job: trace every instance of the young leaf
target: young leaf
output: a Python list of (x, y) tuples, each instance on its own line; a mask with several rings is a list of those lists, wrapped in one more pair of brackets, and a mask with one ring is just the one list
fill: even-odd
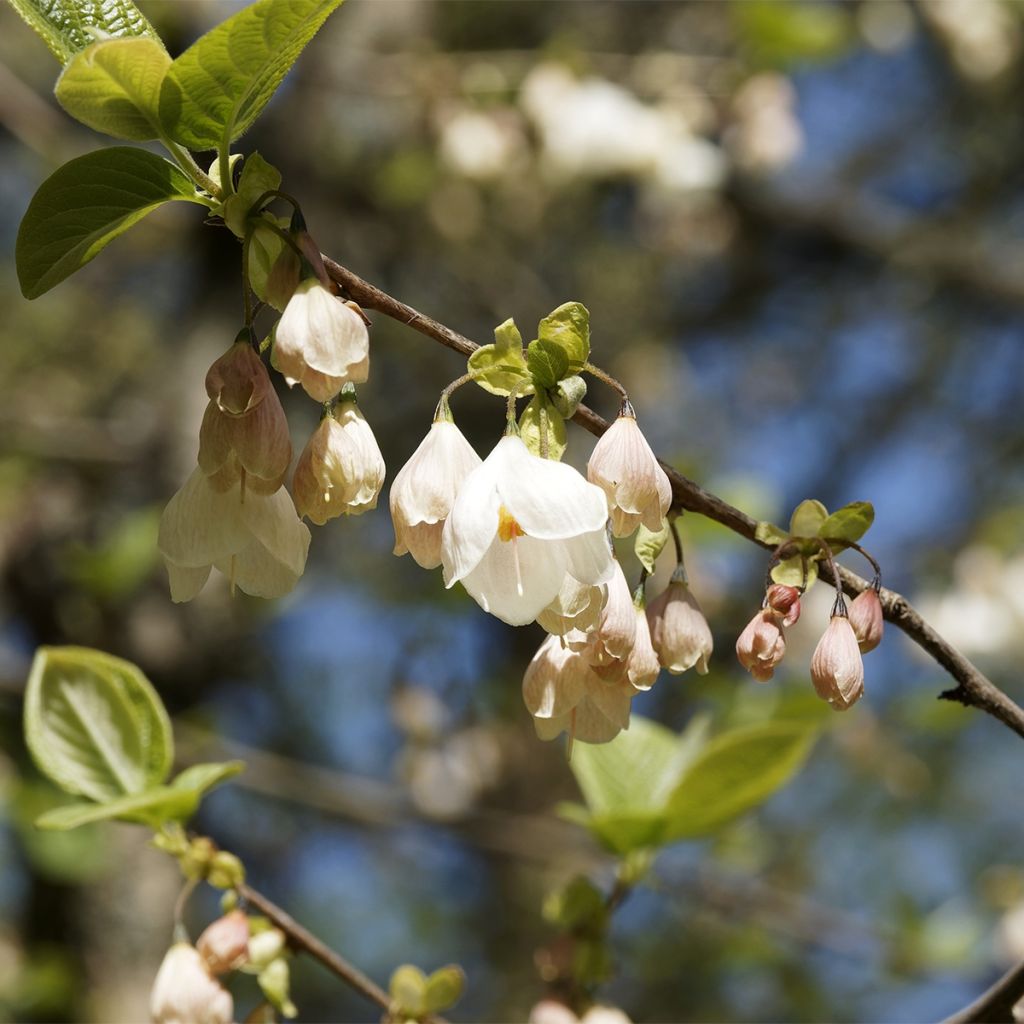
[(342, 0), (257, 0), (204, 35), (174, 61), (164, 82), (160, 102), (160, 117), (166, 131), (174, 140), (194, 150), (214, 150), (240, 137), (255, 121), (298, 56)]
[(91, 128), (117, 138), (139, 141), (157, 139), (160, 135), (158, 107), (161, 84), (171, 61), (163, 47), (154, 39), (143, 37), (107, 40), (92, 44), (73, 58), (58, 80), (55, 92), (58, 101), (68, 113)]
[[(541, 392), (534, 395), (520, 416), (519, 425), (521, 437), (529, 450), (535, 454), (558, 460), (562, 459), (567, 443), (567, 434), (565, 421), (545, 394)], [(546, 431), (547, 455), (543, 455), (542, 442), (545, 432), (542, 426), (542, 414), (546, 419)]]
[(828, 514), (827, 510), (821, 502), (813, 499), (806, 499), (797, 506), (792, 515), (790, 525), (790, 534), (796, 537), (817, 537), (820, 526), (826, 521)]
[(708, 835), (737, 816), (763, 802), (786, 783), (803, 765), (817, 737), (814, 723), (799, 721), (777, 721), (742, 727), (715, 737), (692, 762), (674, 789), (667, 803), (667, 820), (664, 841)]
[(109, 37), (149, 37), (162, 46), (154, 29), (131, 0), (10, 0), (12, 5), (30, 27), (38, 34), (61, 63), (65, 64), (76, 54), (95, 42), (98, 35)]
[(538, 340), (553, 343), (564, 351), (572, 369), (577, 372), (589, 358), (590, 349), (589, 310), (579, 302), (566, 302), (540, 321), (538, 331)]
[(771, 569), (771, 577), (774, 582), (799, 588), (803, 587), (809, 590), (816, 580), (818, 575), (817, 557), (809, 557), (803, 558), (798, 554), (782, 561)]
[[(239, 179), (236, 193), (228, 197), (223, 206), (222, 214), (226, 225), (239, 238), (244, 237), (246, 230), (246, 221), (249, 211), (255, 202), (266, 192), (279, 188), (282, 179), (280, 171), (255, 152), (246, 159)], [(285, 244), (279, 239), (279, 244)]]
[(428, 977), (423, 1002), (423, 1007), (427, 1014), (434, 1014), (447, 1009), (455, 1004), (462, 995), (465, 985), (465, 974), (460, 966), (452, 964), (438, 969)]
[(173, 200), (197, 201), (193, 184), (175, 165), (146, 150), (134, 147), (112, 147), (80, 156), (61, 167), (42, 184), (31, 201), (19, 229), (15, 251), (18, 276), (23, 294), (30, 299), (40, 296), (93, 259), (109, 243), (161, 204)]
[(140, 793), (163, 782), (173, 757), (173, 742), (165, 709), (150, 684), (136, 666), (97, 651), (73, 647), (48, 648), (40, 648), (34, 660), (25, 695), (24, 727), (27, 745), (39, 769), (67, 792), (102, 802)]
[(546, 389), (555, 387), (561, 379), (567, 375), (570, 366), (569, 357), (565, 349), (556, 342), (537, 339), (531, 342), (527, 348), (526, 359), (527, 367), (536, 387)]
[[(833, 541), (840, 541), (846, 544), (855, 543), (867, 532), (874, 520), (874, 510), (871, 503), (861, 501), (848, 504), (832, 513), (821, 525), (818, 532), (821, 537)], [(832, 544), (834, 551), (843, 545)]]
[(670, 528), (668, 520), (664, 519), (662, 523), (662, 528), (656, 533), (649, 530), (645, 525), (641, 524), (637, 532), (634, 544), (634, 551), (638, 559), (649, 574), (653, 573), (656, 560), (664, 548), (668, 540)]
[(427, 978), (419, 968), (410, 964), (402, 964), (392, 972), (389, 984), (389, 993), (395, 1006), (407, 1016), (416, 1019), (426, 1012), (425, 1006), (427, 990)]
[[(467, 362), (468, 371), (477, 375), (473, 379), (479, 386), (493, 394), (507, 396), (513, 388), (522, 384), (527, 378), (527, 368), (521, 336), (513, 320), (509, 319), (495, 329), (495, 341), (492, 345), (482, 346), (472, 353)], [(520, 393), (526, 394), (529, 390), (523, 389)]]
[(755, 533), (755, 539), (760, 542), (766, 544), (776, 547), (786, 542), (789, 538), (789, 534), (785, 531), (771, 523), (766, 521), (760, 521), (757, 525)]

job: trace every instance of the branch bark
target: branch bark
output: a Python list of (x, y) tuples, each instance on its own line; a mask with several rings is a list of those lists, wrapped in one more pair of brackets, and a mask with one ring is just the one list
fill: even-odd
[[(995, 717), (1024, 739), (1024, 709), (990, 681), (976, 666), (933, 629), (901, 594), (882, 587), (880, 596), (885, 618), (903, 632), (951, 675), (958, 685), (941, 693), (940, 697), (973, 707)], [(414, 309), (361, 278), (329, 257), (324, 255), (324, 263), (332, 279), (347, 296), (366, 309), (377, 311), (414, 329), (467, 358), (479, 345), (442, 323)], [(698, 513), (719, 523), (748, 540), (765, 548), (755, 537), (757, 521), (661, 461), (672, 485), (673, 507)], [(603, 434), (610, 425), (605, 419), (582, 404), (572, 419), (596, 436)], [(869, 586), (868, 581), (840, 566), (841, 585), (848, 595), (856, 595)], [(827, 565), (821, 565), (819, 575), (828, 582), (835, 583)]]
[(1020, 964), (1009, 971), (990, 988), (969, 1005), (943, 1021), (942, 1024), (1012, 1024), (1016, 1019), (1013, 1012), (1014, 1006), (1024, 998), (1024, 964)]

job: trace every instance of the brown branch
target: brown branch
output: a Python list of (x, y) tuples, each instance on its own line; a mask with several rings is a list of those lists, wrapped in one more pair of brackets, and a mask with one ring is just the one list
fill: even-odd
[[(998, 719), (1019, 735), (1024, 738), (1024, 710), (985, 676), (963, 655), (933, 629), (900, 593), (881, 588), (880, 596), (885, 618), (902, 631), (950, 674), (958, 685), (944, 692), (939, 697), (974, 707)], [(464, 356), (468, 356), (480, 346), (444, 324), (425, 315), (372, 285), (325, 255), (324, 262), (331, 277), (348, 296), (367, 309), (378, 311), (414, 329)], [(674, 508), (696, 512), (723, 525), (748, 540), (769, 548), (754, 537), (758, 522), (661, 461), (672, 485)], [(572, 419), (596, 436), (603, 434), (609, 427), (607, 420), (582, 404)], [(868, 581), (841, 566), (839, 570), (843, 591), (855, 596), (869, 586)], [(821, 566), (819, 575), (828, 582), (834, 582), (828, 566)]]
[[(316, 959), (357, 992), (384, 1010), (386, 1019), (389, 1019), (393, 1008), (390, 996), (365, 974), (325, 944), (284, 910), (246, 883), (242, 883), (236, 890), (240, 898), (260, 912), (286, 935), (288, 943), (294, 950), (304, 952)], [(432, 1016), (424, 1019), (431, 1024), (447, 1024), (442, 1017)]]
[(1020, 964), (1009, 971), (990, 988), (966, 1007), (944, 1020), (942, 1024), (1012, 1024), (1016, 1019), (1013, 1010), (1014, 1006), (1024, 998), (1024, 964)]

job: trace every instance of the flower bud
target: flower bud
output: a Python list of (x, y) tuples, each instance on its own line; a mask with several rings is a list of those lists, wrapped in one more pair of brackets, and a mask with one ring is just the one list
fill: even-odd
[(324, 403), (336, 396), (345, 383), (361, 383), (367, 379), (369, 367), (369, 336), (363, 318), (327, 289), (313, 276), (299, 283), (276, 327), (271, 362), (284, 375), (291, 386), (298, 382), (313, 399)]
[(248, 943), (247, 953), (249, 961), (257, 968), (262, 968), (277, 958), (285, 948), (285, 937), (282, 931), (276, 928), (270, 928), (252, 935)]
[(772, 584), (767, 591), (765, 600), (766, 606), (781, 616), (781, 626), (786, 627), (792, 626), (798, 621), (800, 613), (800, 591), (795, 587), (779, 584)]
[(624, 664), (633, 648), (637, 630), (637, 619), (629, 587), (619, 561), (615, 560), (612, 579), (606, 584), (607, 596), (595, 630), (588, 633), (575, 629), (565, 635), (566, 642), (572, 650), (582, 653), (587, 662), (597, 668), (616, 667), (616, 671)]
[(659, 532), (671, 501), (671, 485), (631, 412), (620, 416), (597, 442), (588, 464), (588, 479), (604, 489), (608, 502), (613, 532), (618, 537), (628, 536), (642, 523), (653, 532)]
[[(625, 677), (636, 690), (645, 691), (650, 689), (657, 680), (661, 668), (658, 656), (653, 646), (648, 619), (644, 608), (634, 604), (635, 633), (633, 646), (622, 667)], [(604, 669), (597, 669), (598, 674), (607, 679), (613, 677), (614, 670)]]
[(708, 660), (713, 650), (713, 638), (707, 622), (696, 599), (685, 582), (674, 579), (665, 591), (651, 602), (647, 609), (647, 617), (650, 628), (652, 643), (661, 665), (673, 674), (680, 674), (695, 666), (700, 675), (708, 673)]
[(233, 1001), (231, 995), (210, 974), (199, 952), (189, 944), (180, 942), (169, 948), (158, 972), (151, 995), (150, 1011), (153, 1024), (230, 1024), (233, 1016)]
[(765, 608), (757, 612), (742, 632), (736, 643), (736, 653), (741, 664), (758, 682), (766, 682), (773, 677), (774, 670), (782, 660), (785, 653), (785, 639), (781, 623), (781, 616), (770, 608)]
[(300, 456), (293, 479), (293, 492), (298, 513), (318, 525), (323, 525), (330, 519), (342, 514), (360, 514), (375, 507), (385, 477), (385, 464), (371, 428), (354, 401), (341, 401), (332, 415), (324, 417)]
[(849, 621), (857, 638), (861, 653), (867, 653), (875, 649), (880, 643), (884, 628), (883, 611), (877, 590), (872, 585), (859, 594), (851, 603), (848, 610)]
[(225, 973), (235, 969), (247, 959), (249, 936), (249, 920), (244, 912), (236, 909), (216, 920), (205, 929), (197, 941), (197, 948), (209, 971), (215, 975)]
[(440, 565), (443, 528), (462, 483), (482, 461), (455, 424), (449, 420), (441, 419), (433, 423), (429, 431), (409, 460), (396, 475), (390, 491), (390, 507), (395, 535), (394, 554), (401, 555), (408, 552), (422, 568), (433, 569)]
[(811, 678), (817, 694), (838, 710), (845, 710), (854, 704), (863, 694), (864, 682), (863, 662), (856, 635), (848, 619), (844, 616), (835, 615), (831, 619), (812, 656), (810, 667)]

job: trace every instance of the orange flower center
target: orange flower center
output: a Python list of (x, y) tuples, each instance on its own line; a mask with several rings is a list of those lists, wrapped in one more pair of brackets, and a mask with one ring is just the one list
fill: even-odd
[(509, 542), (526, 535), (525, 532), (517, 521), (508, 511), (503, 504), (499, 509), (498, 536), (502, 542)]

